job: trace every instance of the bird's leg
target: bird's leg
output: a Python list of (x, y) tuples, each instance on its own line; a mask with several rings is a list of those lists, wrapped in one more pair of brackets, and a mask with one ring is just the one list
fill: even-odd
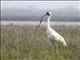
[(51, 47), (52, 47), (52, 43), (48, 37), (48, 42)]
[(56, 54), (56, 58), (58, 58), (58, 46), (56, 42), (55, 42)]
[(56, 51), (58, 55), (58, 46), (56, 42)]

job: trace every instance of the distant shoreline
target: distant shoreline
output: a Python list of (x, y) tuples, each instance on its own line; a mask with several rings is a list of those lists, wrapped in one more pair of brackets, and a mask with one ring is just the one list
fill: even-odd
[[(18, 25), (38, 25), (39, 23), (39, 21), (1, 21), (1, 25), (11, 25), (9, 24)], [(80, 22), (66, 21), (68, 22), (62, 21), (51, 21), (51, 25), (59, 25), (72, 26), (80, 26)], [(45, 21), (43, 21), (41, 25), (45, 25), (44, 26), (48, 23)]]

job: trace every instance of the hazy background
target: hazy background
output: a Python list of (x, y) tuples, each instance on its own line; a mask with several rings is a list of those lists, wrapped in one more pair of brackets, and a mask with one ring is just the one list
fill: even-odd
[(80, 22), (80, 16), (79, 18), (80, 12), (80, 6), (79, 8), (80, 4), (80, 1), (1, 1), (1, 20), (4, 21), (39, 21), (41, 16), (45, 14), (47, 11), (51, 10), (53, 15), (52, 16), (51, 20), (58, 21), (69, 21)]

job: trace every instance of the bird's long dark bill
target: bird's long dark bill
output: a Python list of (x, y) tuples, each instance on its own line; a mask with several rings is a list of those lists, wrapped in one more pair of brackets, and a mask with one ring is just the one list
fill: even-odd
[(43, 18), (43, 17), (46, 15), (42, 16), (39, 24), (36, 28), (35, 30), (36, 32), (39, 27), (41, 23)]

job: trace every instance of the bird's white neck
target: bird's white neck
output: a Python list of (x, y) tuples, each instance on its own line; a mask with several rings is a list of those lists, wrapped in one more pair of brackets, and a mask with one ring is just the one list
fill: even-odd
[(50, 20), (51, 16), (48, 16), (47, 24), (48, 26), (46, 27), (50, 27)]

